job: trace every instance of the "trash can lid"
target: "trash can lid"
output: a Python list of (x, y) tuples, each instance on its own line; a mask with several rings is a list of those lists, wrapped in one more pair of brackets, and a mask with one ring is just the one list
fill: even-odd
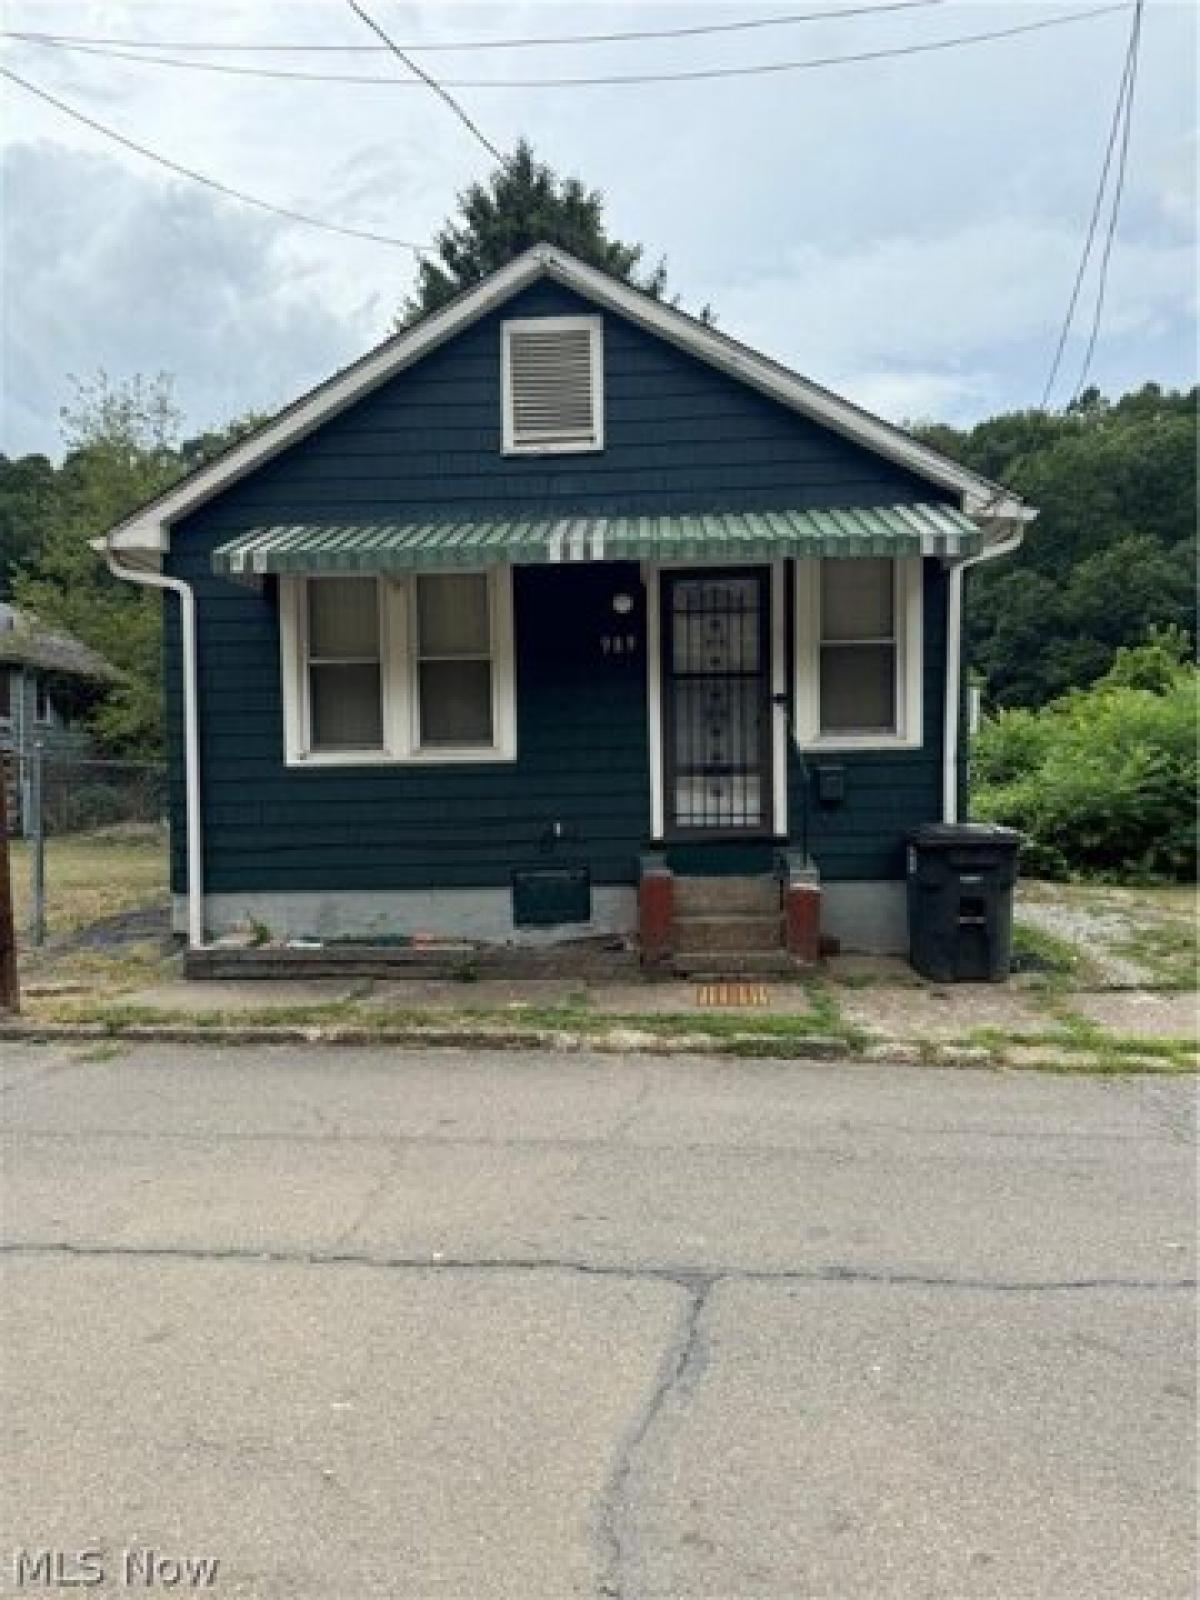
[(1025, 838), (1021, 832), (998, 824), (965, 822), (956, 824), (932, 823), (923, 825), (907, 834), (910, 842), (927, 849), (942, 849), (985, 845), (1018, 848)]

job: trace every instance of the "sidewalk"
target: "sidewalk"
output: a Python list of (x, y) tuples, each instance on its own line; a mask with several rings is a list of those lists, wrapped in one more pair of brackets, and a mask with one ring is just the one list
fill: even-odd
[(614, 1052), (659, 1051), (790, 1057), (836, 1056), (861, 1060), (1101, 1071), (1181, 1071), (1196, 1067), (1196, 995), (1138, 990), (1082, 992), (1019, 977), (1005, 984), (941, 986), (923, 982), (901, 961), (846, 959), (803, 981), (735, 984), (538, 977), (525, 979), (249, 979), (202, 982), (173, 977), (139, 982), (137, 964), (126, 962), (119, 975), (30, 977), (23, 1018), (3, 1031), (86, 1038), (201, 1038), (234, 1043), (270, 1040), (532, 1046)]

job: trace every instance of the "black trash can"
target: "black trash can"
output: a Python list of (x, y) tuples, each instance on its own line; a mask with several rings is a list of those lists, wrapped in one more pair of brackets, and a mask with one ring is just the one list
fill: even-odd
[(1001, 981), (1009, 976), (1011, 960), (1012, 904), (1021, 834), (992, 824), (929, 824), (909, 834), (907, 880), (911, 965), (922, 975), (940, 982)]

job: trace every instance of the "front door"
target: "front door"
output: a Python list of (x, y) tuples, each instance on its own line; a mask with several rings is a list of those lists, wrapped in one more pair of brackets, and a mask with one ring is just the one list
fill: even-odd
[(764, 835), (772, 833), (769, 601), (769, 568), (662, 574), (664, 800), (666, 828), (671, 836)]

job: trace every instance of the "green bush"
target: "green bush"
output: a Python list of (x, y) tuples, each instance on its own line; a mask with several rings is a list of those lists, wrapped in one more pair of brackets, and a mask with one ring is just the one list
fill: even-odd
[(972, 755), (973, 814), (1021, 829), (1029, 841), (1022, 858), (1026, 871), (1053, 877), (1078, 874), (1118, 878), (1190, 878), (1196, 871), (1196, 669), (1179, 660), (1179, 641), (1162, 633), (1140, 648), (1121, 650), (1110, 672), (1089, 690), (1073, 692), (1037, 711), (1009, 710), (985, 721)]

